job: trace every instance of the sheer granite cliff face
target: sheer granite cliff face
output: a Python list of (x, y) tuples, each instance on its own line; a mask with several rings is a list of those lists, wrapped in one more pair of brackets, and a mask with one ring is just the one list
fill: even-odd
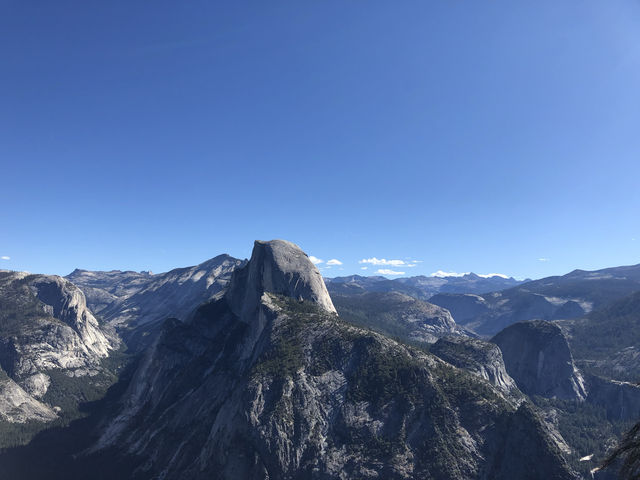
[(516, 408), (485, 380), (454, 367), (429, 354), (347, 324), (338, 318), (317, 269), (300, 249), (287, 241), (256, 242), (249, 265), (234, 272), (228, 293), (199, 307), (187, 322), (169, 321), (137, 369), (115, 415), (104, 421), (99, 441), (84, 453), (89, 459), (116, 458), (135, 466), (129, 478), (199, 479), (209, 478), (230, 479), (384, 478), (389, 479), (430, 478), (453, 479), (574, 478), (544, 424), (529, 405)]
[(529, 395), (538, 395), (549, 398), (585, 400), (587, 394), (584, 381), (580, 373), (575, 366), (565, 335), (557, 325), (545, 321), (535, 320), (515, 324), (506, 328), (494, 337), (491, 341), (500, 347), (507, 371), (523, 392)]
[(617, 420), (630, 421), (634, 421), (640, 418), (640, 386), (636, 383), (625, 382), (598, 377), (594, 375), (587, 374), (585, 378), (588, 388), (588, 392), (587, 401), (605, 408), (609, 418)]
[(105, 358), (112, 347), (112, 343), (105, 333), (100, 328), (98, 322), (91, 312), (87, 307), (85, 297), (82, 291), (70, 282), (60, 277), (39, 275), (28, 283), (31, 290), (41, 302), (47, 306), (47, 312), (57, 319), (72, 328), (79, 337), (82, 350), (89, 357)]
[(109, 331), (103, 330), (87, 307), (82, 291), (70, 282), (56, 276), (32, 275), (18, 272), (4, 273), (0, 279), (0, 301), (2, 301), (2, 335), (0, 351), (0, 362), (9, 375), (24, 378), (49, 369), (63, 369), (75, 376), (90, 375), (92, 371), (118, 342)]
[(43, 423), (51, 421), (57, 418), (57, 415), (51, 407), (37, 400), (37, 395), (30, 395), (27, 391), (6, 375), (4, 371), (0, 370), (0, 421), (12, 423), (25, 423), (29, 421), (43, 422)]
[(453, 337), (443, 337), (431, 347), (430, 352), (449, 363), (484, 378), (507, 395), (522, 396), (514, 380), (507, 373), (501, 351), (497, 345), (478, 339), (457, 336)]
[(337, 313), (319, 271), (304, 252), (295, 244), (282, 240), (274, 240), (269, 242), (256, 240), (250, 262), (232, 277), (232, 281), (227, 294), (228, 302), (235, 314), (241, 317), (249, 317), (254, 314), (264, 292), (281, 295), (301, 301), (305, 300), (316, 304), (321, 308), (330, 313)]
[(3, 400), (0, 414), (6, 421), (21, 423), (31, 420), (43, 423), (56, 418), (52, 405), (44, 404), (43, 399), (52, 384), (51, 372), (60, 372), (67, 377), (92, 377), (102, 371), (101, 362), (118, 343), (117, 338), (109, 331), (101, 328), (87, 307), (83, 293), (70, 282), (57, 276), (33, 275), (22, 272), (6, 272), (0, 272), (0, 364), (6, 375), (2, 382)]

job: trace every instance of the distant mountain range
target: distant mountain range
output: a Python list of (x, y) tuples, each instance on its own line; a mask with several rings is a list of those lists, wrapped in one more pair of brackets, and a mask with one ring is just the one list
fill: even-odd
[(555, 276), (526, 282), (514, 287), (489, 293), (476, 294), (472, 292), (462, 293), (439, 293), (429, 298), (430, 302), (449, 310), (458, 324), (462, 325), (482, 335), (493, 335), (502, 329), (518, 321), (538, 319), (547, 320), (557, 320), (578, 318), (613, 301), (640, 290), (640, 265), (609, 268), (595, 271), (576, 270), (563, 276)]
[(354, 275), (342, 277), (324, 278), (328, 289), (331, 294), (339, 294), (350, 295), (369, 292), (401, 292), (425, 300), (438, 293), (484, 293), (509, 288), (524, 283), (513, 278), (505, 278), (501, 276), (480, 276), (472, 273), (459, 276), (419, 276), (391, 279), (381, 276), (366, 276)]

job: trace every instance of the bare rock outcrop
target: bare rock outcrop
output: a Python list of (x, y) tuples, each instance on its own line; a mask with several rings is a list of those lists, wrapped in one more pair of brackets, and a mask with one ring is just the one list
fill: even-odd
[(106, 323), (114, 327), (130, 342), (128, 331), (138, 329), (149, 331), (169, 318), (176, 318), (183, 321), (190, 315), (196, 306), (223, 292), (227, 287), (233, 271), (247, 262), (222, 254), (194, 266), (174, 269), (164, 273), (154, 274), (147, 272), (113, 271), (108, 272), (76, 270), (67, 277), (78, 284), (100, 310), (100, 318)]
[(5, 271), (0, 273), (0, 363), (3, 373), (1, 401), (2, 418), (7, 421), (21, 423), (32, 420), (36, 422), (47, 422), (57, 417), (51, 405), (46, 405), (46, 396), (52, 383), (51, 372), (56, 371), (63, 374), (57, 378), (64, 382), (64, 377), (94, 377), (103, 371), (102, 362), (119, 343), (113, 332), (103, 329), (87, 306), (83, 292), (69, 281), (57, 276), (41, 275)]
[(450, 336), (439, 339), (431, 348), (430, 352), (456, 367), (465, 369), (485, 379), (508, 395), (521, 395), (514, 380), (507, 373), (500, 348), (495, 344), (478, 339), (460, 336)]
[(260, 302), (262, 296), (264, 292), (282, 295), (301, 301), (305, 300), (316, 304), (329, 313), (337, 313), (335, 308), (319, 271), (309, 258), (296, 244), (283, 240), (273, 240), (271, 241), (255, 241), (254, 247), (250, 261), (244, 268), (234, 273), (227, 295), (228, 301), (235, 313), (241, 317), (252, 314)]
[(554, 323), (538, 320), (517, 323), (506, 328), (496, 335), (491, 341), (499, 346), (503, 357), (507, 372), (515, 381), (521, 391), (529, 395), (538, 395), (548, 398), (571, 399), (584, 400), (587, 395), (584, 379), (574, 364), (567, 340), (561, 329)]
[(14, 381), (1, 372), (0, 375), (0, 421), (5, 421), (11, 423), (25, 423), (29, 421), (43, 422), (49, 422), (57, 418), (57, 415), (51, 407), (37, 400), (23, 389)]

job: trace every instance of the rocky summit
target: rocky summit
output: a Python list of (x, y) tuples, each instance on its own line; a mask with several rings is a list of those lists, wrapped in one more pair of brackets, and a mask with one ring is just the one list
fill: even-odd
[(335, 308), (319, 271), (304, 252), (295, 244), (282, 240), (274, 240), (269, 242), (261, 241), (255, 242), (250, 262), (233, 276), (227, 296), (230, 305), (234, 312), (240, 316), (252, 315), (260, 303), (262, 294), (266, 292), (285, 296), (301, 301), (305, 300), (313, 303), (330, 313), (336, 313)]

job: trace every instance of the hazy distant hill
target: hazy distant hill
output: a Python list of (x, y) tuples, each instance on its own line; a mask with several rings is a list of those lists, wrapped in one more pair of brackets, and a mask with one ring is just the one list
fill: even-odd
[(528, 282), (502, 291), (480, 294), (450, 294), (442, 293), (432, 296), (428, 301), (449, 310), (457, 323), (467, 327), (482, 335), (493, 335), (505, 327), (519, 321), (536, 319), (553, 320), (579, 318), (608, 303), (640, 290), (640, 265), (609, 268), (592, 272), (576, 270), (566, 275), (550, 277)]
[(388, 279), (382, 276), (365, 276), (355, 275), (343, 277), (325, 278), (329, 292), (333, 294), (350, 295), (371, 292), (400, 292), (420, 299), (427, 300), (432, 296), (440, 292), (453, 293), (482, 293), (505, 289), (524, 283), (513, 278), (505, 278), (500, 276), (482, 277), (473, 273), (469, 273), (459, 277), (453, 276), (441, 277), (429, 276), (418, 276), (392, 279)]

